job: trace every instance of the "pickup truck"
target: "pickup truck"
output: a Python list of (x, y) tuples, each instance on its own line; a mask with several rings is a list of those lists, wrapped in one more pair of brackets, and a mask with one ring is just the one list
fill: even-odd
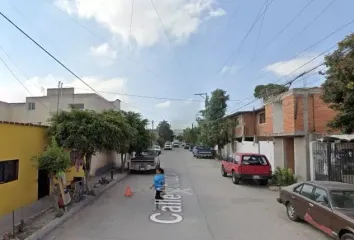
[(160, 166), (160, 162), (159, 155), (156, 150), (147, 150), (140, 154), (138, 154), (133, 158), (130, 161), (129, 171), (132, 173), (133, 172), (155, 172), (156, 168)]
[(193, 150), (193, 156), (197, 158), (212, 158), (213, 156), (213, 152), (211, 148), (206, 146), (195, 146)]

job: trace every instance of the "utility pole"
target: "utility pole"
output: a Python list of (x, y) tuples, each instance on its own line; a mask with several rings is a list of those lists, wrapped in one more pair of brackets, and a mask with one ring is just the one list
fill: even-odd
[[(193, 94), (201, 97), (204, 99), (208, 96), (207, 93), (197, 93)], [(203, 98), (203, 96), (204, 96), (204, 97)]]
[(57, 115), (59, 111), (59, 107), (60, 95), (60, 91), (61, 93), (60, 88), (62, 85), (61, 81), (59, 81), (58, 84), (58, 91), (57, 106)]
[(151, 146), (153, 146), (153, 138), (155, 133), (154, 132), (154, 120), (152, 120), (151, 136)]

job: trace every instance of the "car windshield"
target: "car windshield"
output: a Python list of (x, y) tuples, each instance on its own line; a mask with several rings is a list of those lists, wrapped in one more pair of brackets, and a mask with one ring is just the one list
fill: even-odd
[(260, 155), (245, 155), (244, 154), (242, 163), (245, 165), (260, 165), (264, 166), (268, 165), (268, 163), (265, 157)]
[(154, 145), (153, 148), (155, 149), (159, 149), (161, 147), (157, 145)]
[(201, 150), (210, 150), (210, 147), (204, 146), (199, 146), (198, 149)]
[(354, 209), (354, 191), (349, 190), (333, 190), (331, 191), (330, 192), (331, 200), (333, 208), (353, 209)]

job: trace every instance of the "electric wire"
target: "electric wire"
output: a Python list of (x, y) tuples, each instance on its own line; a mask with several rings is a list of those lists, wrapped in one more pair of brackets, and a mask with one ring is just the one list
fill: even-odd
[[(217, 74), (219, 74), (224, 66), (228, 66), (226, 65), (232, 66), (233, 63), (237, 57), (243, 45), (251, 32), (260, 18), (262, 14), (264, 13), (263, 9), (268, 1), (269, 0), (265, 0), (255, 19), (252, 24), (250, 28), (244, 37), (241, 41), (237, 48), (232, 52), (230, 56), (221, 66), (218, 70)], [(227, 68), (225, 75), (224, 74), (224, 78), (228, 75), (229, 71)], [(228, 64), (230, 60), (231, 62), (232, 63)], [(263, 13), (261, 12), (263, 11)]]
[(180, 60), (174, 47), (173, 46), (172, 42), (169, 36), (166, 28), (159, 13), (153, 0), (150, 0), (152, 7), (153, 5), (154, 10), (156, 13), (163, 29), (170, 46), (173, 52), (179, 66), (181, 71), (182, 71), (182, 65)]
[(128, 41), (130, 42), (132, 30), (133, 17), (134, 11), (134, 0), (132, 0), (132, 5), (131, 10), (130, 21), (129, 32)]
[[(104, 42), (109, 42), (110, 40), (101, 36), (83, 24), (81, 23), (54, 4), (52, 1), (48, 0), (41, 0), (47, 3), (51, 6), (56, 9), (64, 15), (74, 23), (78, 26), (85, 30), (97, 39)], [(134, 63), (138, 66), (143, 70), (150, 73), (153, 76), (157, 79), (164, 79), (160, 76), (154, 71), (146, 67), (142, 64), (140, 63), (129, 55), (122, 51), (118, 51), (122, 54), (130, 61)]]
[[(318, 45), (332, 36), (337, 33), (354, 23), (354, 19), (342, 25), (329, 34), (312, 44), (296, 54), (292, 56), (286, 60), (282, 61), (281, 63), (276, 66), (274, 70), (276, 70), (278, 69), (288, 61), (297, 57), (306, 52), (312, 48)], [(259, 75), (250, 81), (251, 82), (255, 81), (261, 78), (267, 74), (269, 72), (264, 72), (264, 73)]]
[[(7, 69), (18, 83), (29, 93), (29, 95), (33, 96), (33, 94), (31, 92), (17, 76), (7, 64), (1, 56), (0, 55), (0, 60)], [(41, 101), (38, 102), (43, 105), (43, 106), (49, 110), (48, 106), (47, 106)]]
[[(60, 65), (72, 75), (80, 81), (96, 94), (103, 99), (106, 99), (98, 92), (85, 81), (69, 68), (58, 59), (41, 45), (35, 40), (25, 32), (18, 26), (5, 15), (1, 12), (0, 11), (0, 15), (13, 26), (25, 36), (33, 43), (43, 51)], [(139, 109), (128, 103), (121, 101), (121, 102), (126, 104), (142, 112), (144, 112), (143, 111)], [(114, 104), (110, 102), (115, 109), (117, 108)]]

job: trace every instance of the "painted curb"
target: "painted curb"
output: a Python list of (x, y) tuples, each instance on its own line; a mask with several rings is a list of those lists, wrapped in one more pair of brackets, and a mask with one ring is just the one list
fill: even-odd
[(117, 176), (120, 176), (108, 185), (104, 186), (101, 190), (97, 191), (95, 196), (90, 196), (82, 201), (81, 203), (76, 206), (75, 206), (67, 212), (61, 217), (55, 219), (43, 227), (39, 230), (28, 237), (24, 239), (27, 240), (40, 240), (47, 236), (48, 235), (57, 228), (62, 225), (66, 221), (76, 214), (99, 198), (102, 194), (114, 186), (119, 182), (123, 180), (130, 174), (126, 173)]

